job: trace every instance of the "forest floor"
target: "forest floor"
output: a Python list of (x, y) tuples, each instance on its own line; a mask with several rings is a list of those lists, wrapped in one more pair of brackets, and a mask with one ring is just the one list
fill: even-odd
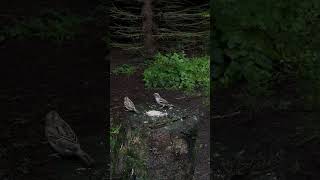
[[(104, 48), (94, 42), (80, 41), (65, 43), (59, 47), (46, 41), (26, 41), (10, 40), (1, 45), (0, 52), (0, 58), (2, 62), (1, 72), (4, 78), (1, 82), (2, 86), (0, 93), (1, 102), (0, 139), (0, 179), (15, 180), (42, 180), (75, 179), (79, 180), (96, 179), (101, 179), (106, 172), (107, 162), (106, 156), (107, 152), (106, 145), (105, 124), (106, 90), (105, 81), (104, 67), (100, 66), (104, 63)], [(70, 125), (77, 135), (82, 148), (97, 161), (94, 169), (83, 169), (81, 162), (76, 158), (56, 158), (48, 155), (55, 153), (48, 143), (44, 133), (44, 123), (43, 119), (50, 110), (56, 110), (66, 122)]]
[[(319, 129), (320, 131), (319, 113), (315, 112), (302, 110), (302, 108), (288, 108), (287, 110), (271, 110), (263, 109), (257, 113), (252, 121), (248, 121), (250, 114), (239, 109), (239, 104), (244, 104), (235, 98), (239, 95), (239, 89), (232, 92), (216, 92), (215, 95), (213, 117), (219, 115), (240, 111), (241, 113), (230, 117), (214, 119), (214, 126), (213, 135), (214, 139), (213, 150), (213, 157), (214, 161), (213, 166), (214, 178), (223, 180), (228, 178), (235, 179), (262, 180), (266, 179), (293, 180), (315, 180), (320, 179), (319, 166), (320, 168), (320, 155), (319, 151), (320, 143)], [(297, 103), (297, 107), (299, 102), (295, 102), (296, 99), (291, 99), (293, 103)]]
[[(116, 118), (124, 118), (123, 97), (127, 96), (131, 98), (134, 102), (138, 104), (144, 102), (153, 102), (154, 100), (153, 94), (155, 90), (147, 89), (145, 88), (143, 80), (144, 60), (143, 58), (135, 58), (128, 55), (122, 51), (115, 49), (111, 51), (110, 57), (111, 59), (110, 70), (112, 71), (120, 65), (129, 64), (137, 68), (135, 73), (129, 76), (123, 75), (111, 75), (110, 82), (111, 97), (110, 104), (110, 108), (111, 112), (110, 116)], [(197, 149), (197, 153), (195, 157), (194, 172), (193, 178), (197, 180), (208, 180), (210, 177), (209, 171), (210, 172), (209, 164), (210, 154), (209, 146), (210, 140), (210, 111), (208, 106), (204, 106), (203, 103), (204, 97), (200, 96), (185, 96), (185, 98), (177, 100), (176, 98), (179, 97), (184, 96), (184, 92), (174, 91), (160, 90), (156, 90), (160, 94), (168, 100), (173, 104), (182, 107), (192, 107), (195, 109), (199, 109), (202, 114), (200, 118), (199, 129), (195, 147), (202, 147)], [(156, 177), (153, 178), (157, 179)]]

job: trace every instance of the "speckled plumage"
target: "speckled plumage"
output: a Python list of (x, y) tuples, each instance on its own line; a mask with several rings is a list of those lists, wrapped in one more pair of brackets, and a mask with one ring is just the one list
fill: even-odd
[(125, 98), (124, 96), (124, 104), (125, 108), (129, 111), (133, 111), (137, 113), (139, 113), (139, 112), (136, 108), (133, 102), (126, 96)]
[(81, 149), (76, 135), (69, 125), (62, 119), (56, 111), (51, 111), (46, 115), (45, 120), (45, 134), (47, 138), (49, 143), (55, 151), (64, 156), (68, 156), (75, 155), (82, 159), (88, 166), (92, 165), (94, 161), (88, 154)]
[(162, 98), (158, 93), (155, 93), (153, 94), (157, 103), (162, 106), (162, 108), (167, 106), (168, 107), (173, 107), (173, 105), (168, 103), (168, 101)]

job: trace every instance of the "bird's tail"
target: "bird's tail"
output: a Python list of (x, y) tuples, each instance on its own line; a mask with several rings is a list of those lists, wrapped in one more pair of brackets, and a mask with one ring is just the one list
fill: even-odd
[(82, 161), (88, 166), (92, 166), (93, 165), (95, 161), (85, 152), (81, 150), (77, 153), (77, 154)]
[(140, 112), (136, 109), (134, 109), (135, 113), (139, 114)]

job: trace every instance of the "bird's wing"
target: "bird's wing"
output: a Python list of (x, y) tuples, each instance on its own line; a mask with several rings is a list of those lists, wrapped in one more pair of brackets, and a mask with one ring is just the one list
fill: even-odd
[(126, 107), (131, 110), (135, 110), (135, 106), (133, 102), (129, 99), (127, 99), (129, 100), (124, 103), (126, 103)]
[(165, 99), (161, 98), (159, 98), (159, 102), (161, 103), (168, 104), (168, 103)]
[(133, 107), (134, 107), (134, 103), (129, 99), (128, 100), (128, 104)]
[(63, 138), (63, 139), (67, 139), (72, 142), (77, 143), (78, 143), (78, 140), (76, 135), (69, 125), (62, 119), (61, 118), (58, 120), (54, 121), (48, 120), (46, 126), (46, 131), (48, 139), (50, 136), (50, 140), (55, 140)]
[(131, 108), (131, 107), (128, 101), (125, 101), (124, 104), (125, 107), (130, 110)]
[(70, 142), (74, 143), (78, 143), (78, 140), (74, 132), (72, 131), (65, 131), (62, 127), (58, 126), (54, 126), (54, 127), (51, 126), (46, 128), (46, 134), (49, 141), (58, 141), (62, 139), (63, 139)]

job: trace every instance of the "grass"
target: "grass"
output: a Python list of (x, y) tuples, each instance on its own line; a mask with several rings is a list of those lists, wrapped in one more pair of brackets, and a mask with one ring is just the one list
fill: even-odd
[(132, 130), (129, 134), (125, 127), (120, 124), (116, 125), (110, 128), (110, 137), (111, 159), (111, 176), (116, 177), (120, 176), (125, 179), (129, 179), (131, 176), (131, 170), (134, 169), (136, 175), (141, 179), (147, 179), (146, 162), (146, 148), (143, 142), (142, 137), (144, 137), (143, 133), (138, 130)]
[(121, 138), (120, 133), (121, 125), (120, 125), (116, 127), (111, 127), (110, 130), (110, 147), (112, 160), (111, 169), (113, 175), (115, 172), (117, 167), (117, 163), (116, 159), (118, 159), (119, 155), (119, 150), (121, 146)]

